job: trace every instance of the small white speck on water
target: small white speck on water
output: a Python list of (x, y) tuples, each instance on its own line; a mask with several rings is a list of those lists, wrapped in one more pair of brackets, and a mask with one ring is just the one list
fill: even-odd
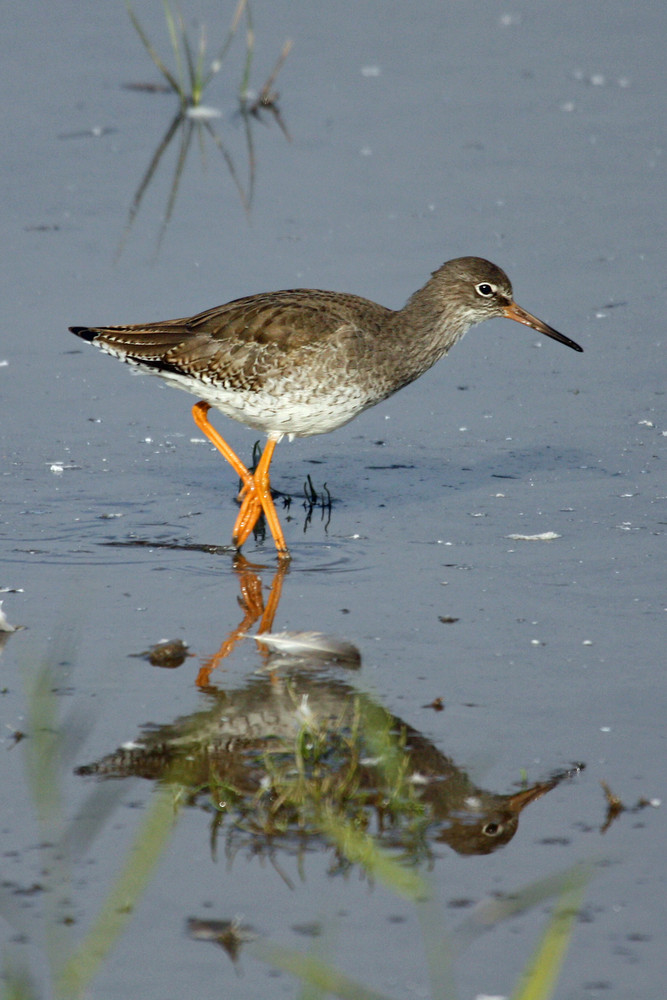
[(361, 148), (360, 153), (362, 156), (369, 157), (372, 155), (372, 151), (371, 147), (367, 146), (365, 146)]
[(0, 367), (7, 367), (9, 364), (8, 360), (0, 360)]
[(574, 101), (566, 101), (561, 103), (560, 108), (563, 112), (570, 113), (574, 111), (576, 106)]
[(662, 800), (659, 798), (653, 798), (648, 800), (650, 806), (654, 808), (659, 808), (662, 804)]
[(361, 75), (367, 78), (376, 78), (380, 76), (382, 72), (380, 67), (377, 65), (366, 65), (361, 68)]
[(600, 728), (600, 732), (605, 733), (609, 733), (612, 731), (610, 726), (603, 726), (601, 727)]
[(50, 465), (50, 471), (57, 475), (62, 475), (63, 471), (64, 471), (64, 467), (62, 463), (54, 463)]
[(643, 419), (638, 421), (638, 425), (641, 426), (654, 427), (654, 423), (652, 421), (645, 419)]
[(457, 429), (459, 429), (459, 432), (467, 432), (468, 428), (469, 427), (463, 426), (461, 426)]
[(545, 646), (546, 644), (544, 641), (536, 639), (532, 639), (530, 642), (531, 646), (535, 646), (536, 647), (541, 646)]
[(498, 493), (494, 494), (495, 499), (496, 498), (505, 498), (506, 496), (506, 494), (502, 493)]
[(189, 438), (190, 443), (197, 444), (203, 444), (207, 443), (205, 438), (193, 437)]
[(143, 439), (144, 443), (151, 444), (153, 443), (153, 439), (150, 437), (146, 437)]
[(593, 641), (588, 639), (582, 641), (582, 645), (587, 646), (591, 646), (593, 645)]
[(591, 86), (602, 86), (606, 85), (606, 78), (604, 74), (600, 73), (586, 73), (581, 69), (577, 68), (572, 74), (574, 79), (580, 82), (583, 82)]

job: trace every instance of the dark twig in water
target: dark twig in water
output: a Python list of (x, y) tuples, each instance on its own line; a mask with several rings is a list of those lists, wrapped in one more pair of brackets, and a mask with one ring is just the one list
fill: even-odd
[(272, 88), (278, 74), (288, 56), (293, 44), (291, 40), (287, 40), (276, 63), (272, 72), (264, 84), (255, 100), (247, 106), (247, 113), (261, 120), (260, 110), (267, 109), (272, 113), (287, 140), (291, 142), (291, 136), (282, 118), (277, 102), (280, 94)]

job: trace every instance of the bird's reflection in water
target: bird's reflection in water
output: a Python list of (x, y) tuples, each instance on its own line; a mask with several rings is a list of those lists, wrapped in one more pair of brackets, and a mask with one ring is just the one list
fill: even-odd
[[(212, 813), (212, 844), (224, 829), (230, 857), (240, 849), (275, 857), (276, 851), (299, 852), (340, 838), (328, 836), (333, 827), (350, 824), (412, 861), (433, 855), (437, 844), (446, 844), (461, 855), (489, 854), (514, 837), (522, 810), (581, 768), (581, 764), (520, 789), (498, 794), (478, 787), (467, 772), (429, 740), (352, 683), (353, 674), (341, 662), (358, 666), (349, 643), (323, 647), (314, 642), (315, 656), (309, 651), (310, 641), (288, 643), (289, 656), (279, 655), (260, 642), (261, 671), (249, 677), (242, 687), (224, 690), (211, 684), (214, 669), (258, 620), (258, 636), (270, 632), (287, 569), (279, 566), (265, 602), (259, 576), (245, 560), (237, 562), (244, 618), (198, 672), (206, 709), (166, 724), (146, 727), (135, 740), (98, 761), (79, 768), (77, 773), (105, 778), (141, 777), (179, 787), (180, 798)], [(337, 865), (347, 864), (337, 846)]]

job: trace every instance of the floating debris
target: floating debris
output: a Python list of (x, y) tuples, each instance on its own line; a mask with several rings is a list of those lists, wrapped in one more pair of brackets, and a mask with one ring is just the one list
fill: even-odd
[(181, 666), (187, 657), (193, 655), (189, 653), (189, 646), (180, 639), (172, 640), (168, 640), (164, 639), (148, 648), (149, 649), (137, 654), (129, 654), (136, 657), (144, 658), (154, 666), (172, 669)]

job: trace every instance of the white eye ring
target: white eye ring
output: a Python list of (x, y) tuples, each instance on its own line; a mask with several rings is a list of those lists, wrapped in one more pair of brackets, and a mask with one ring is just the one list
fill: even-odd
[(497, 286), (489, 282), (481, 282), (475, 286), (475, 290), (481, 297), (490, 298), (496, 294), (497, 290)]
[(495, 837), (502, 834), (504, 830), (504, 827), (502, 823), (496, 823), (492, 821), (484, 825), (482, 829), (483, 834), (488, 837)]

